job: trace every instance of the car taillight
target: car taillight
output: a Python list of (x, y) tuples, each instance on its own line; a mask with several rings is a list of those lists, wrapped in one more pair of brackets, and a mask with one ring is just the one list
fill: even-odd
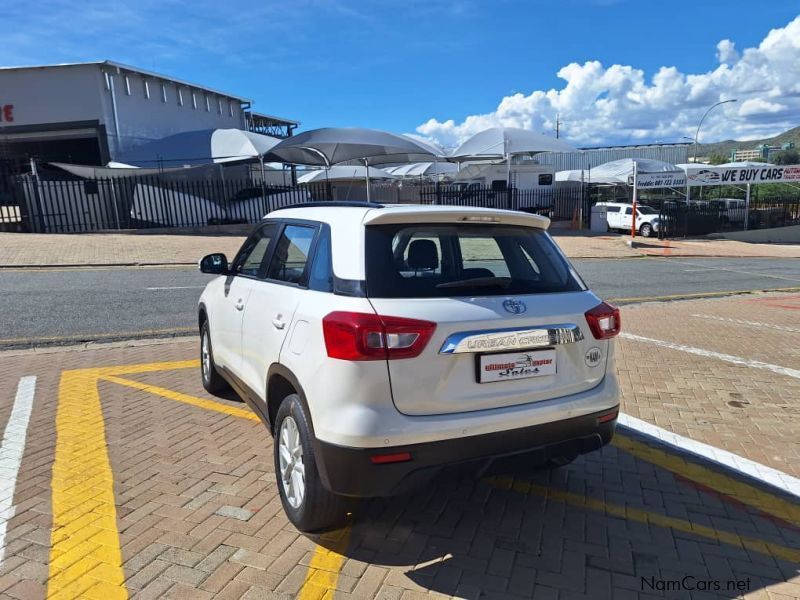
[(409, 358), (418, 356), (426, 346), (437, 325), (432, 322), (407, 318), (355, 312), (335, 311), (324, 317), (322, 323), (327, 353), (329, 357), (338, 359), (356, 361)]
[(605, 302), (603, 302), (585, 313), (585, 317), (595, 339), (606, 339), (611, 338), (619, 334), (621, 327), (620, 312), (618, 308)]

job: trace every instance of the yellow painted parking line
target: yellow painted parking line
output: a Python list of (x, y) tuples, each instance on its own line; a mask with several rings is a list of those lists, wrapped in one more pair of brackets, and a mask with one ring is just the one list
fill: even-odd
[(125, 585), (113, 487), (113, 476), (107, 450), (104, 420), (98, 389), (98, 381), (121, 374), (141, 373), (199, 367), (199, 360), (124, 365), (63, 371), (59, 386), (56, 420), (56, 444), (51, 486), (53, 516), (47, 597), (53, 599), (82, 597), (109, 600), (129, 597)]
[(59, 388), (56, 422), (56, 445), (51, 487), (53, 520), (47, 598), (74, 598), (86, 595), (91, 588), (100, 585), (106, 588), (105, 599), (127, 598), (116, 515), (112, 473), (106, 445), (104, 421), (97, 383), (101, 369), (83, 369), (63, 372)]
[(297, 596), (298, 600), (319, 600), (336, 589), (340, 571), (346, 559), (345, 555), (349, 542), (351, 527), (347, 526), (343, 528), (323, 534), (320, 538), (322, 543), (317, 545), (306, 574), (305, 580)]
[(800, 562), (800, 550), (716, 529), (681, 519), (626, 506), (619, 505), (557, 489), (507, 477), (494, 477), (486, 480), (495, 487), (529, 495), (534, 494), (575, 506), (589, 509), (612, 516), (692, 534), (737, 547), (761, 553), (780, 559), (797, 563)]
[(248, 409), (225, 405), (218, 402), (203, 399), (165, 388), (141, 382), (126, 379), (111, 375), (102, 378), (103, 380), (115, 383), (119, 385), (143, 391), (166, 398), (208, 410), (210, 410), (253, 421), (259, 421), (258, 416)]
[(800, 506), (746, 483), (693, 462), (688, 461), (682, 457), (651, 446), (617, 432), (611, 444), (645, 461), (663, 468), (691, 481), (711, 488), (738, 501), (800, 528)]

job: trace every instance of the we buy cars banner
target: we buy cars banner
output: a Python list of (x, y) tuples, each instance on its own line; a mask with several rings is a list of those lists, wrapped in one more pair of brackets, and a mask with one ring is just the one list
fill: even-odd
[[(648, 189), (672, 187), (685, 187), (686, 183), (686, 173), (683, 171), (667, 171), (669, 172), (647, 173), (638, 173), (636, 179), (636, 185), (637, 189)], [(629, 175), (628, 180), (629, 185), (633, 185), (633, 177)]]
[(699, 168), (693, 166), (687, 170), (687, 182), (690, 187), (705, 186), (732, 185), (767, 183), (800, 182), (800, 165), (792, 165), (778, 166), (765, 164), (764, 166), (752, 167), (717, 167), (711, 166)]

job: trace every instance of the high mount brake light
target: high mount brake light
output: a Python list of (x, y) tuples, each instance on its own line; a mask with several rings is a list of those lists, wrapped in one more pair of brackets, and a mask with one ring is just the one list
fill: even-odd
[(356, 361), (410, 358), (418, 356), (424, 349), (436, 328), (436, 324), (428, 321), (358, 312), (335, 311), (324, 317), (322, 322), (326, 349), (329, 357), (345, 360)]
[(604, 302), (584, 313), (585, 317), (595, 339), (608, 339), (618, 335), (621, 329), (621, 325), (620, 312), (618, 308), (605, 302)]

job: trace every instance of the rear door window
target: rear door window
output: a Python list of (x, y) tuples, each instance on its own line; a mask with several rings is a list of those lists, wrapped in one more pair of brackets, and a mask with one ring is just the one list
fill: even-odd
[(277, 243), (270, 263), (267, 278), (297, 284), (302, 283), (312, 244), (316, 230), (311, 227), (292, 225), (286, 225)]
[(366, 230), (366, 249), (367, 295), (374, 298), (454, 297), (571, 292), (586, 288), (545, 231), (530, 226), (459, 224), (408, 224), (368, 226)]

